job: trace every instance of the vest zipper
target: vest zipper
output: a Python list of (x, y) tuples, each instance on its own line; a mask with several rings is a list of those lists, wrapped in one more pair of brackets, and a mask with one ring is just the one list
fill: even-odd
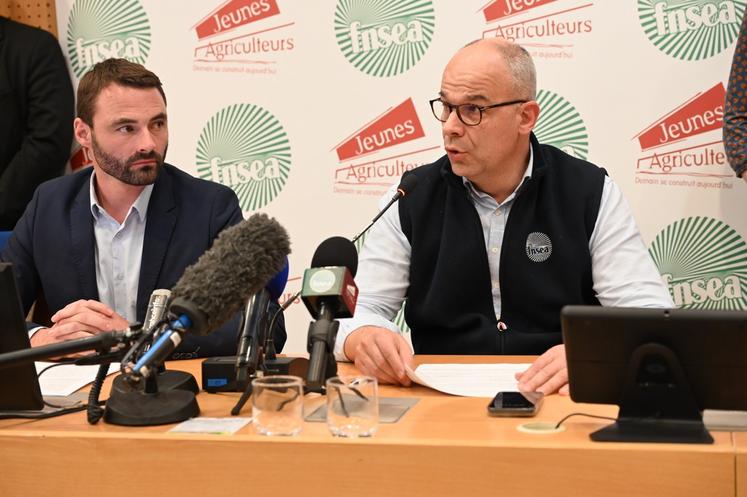
[(497, 323), (498, 335), (499, 333), (500, 341), (500, 353), (503, 354), (504, 352), (504, 340), (505, 334), (508, 328), (506, 324), (502, 321), (499, 319)]

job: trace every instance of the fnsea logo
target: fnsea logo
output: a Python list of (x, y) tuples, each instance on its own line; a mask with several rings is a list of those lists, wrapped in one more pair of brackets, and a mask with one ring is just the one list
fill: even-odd
[(193, 70), (204, 72), (223, 72), (273, 75), (277, 73), (277, 65), (283, 57), (297, 48), (295, 38), (289, 32), (296, 24), (284, 16), (276, 0), (229, 0), (222, 3), (208, 13), (193, 26), (197, 42), (193, 50)]
[(651, 185), (686, 186), (705, 188), (733, 188), (733, 174), (730, 169), (723, 148), (722, 133), (725, 93), (725, 87), (721, 81), (711, 87), (699, 92), (655, 121), (634, 137), (640, 148), (640, 154), (636, 166), (636, 183)]
[(589, 138), (586, 126), (580, 114), (572, 104), (563, 97), (549, 90), (539, 90), (536, 99), (540, 107), (540, 115), (534, 131), (539, 142), (545, 144), (552, 145), (579, 159), (587, 160), (589, 153)]
[(727, 224), (719, 220), (708, 217), (690, 217), (676, 221), (665, 228), (655, 238), (649, 250), (650, 254), (669, 289), (676, 307), (698, 309), (743, 310), (747, 308), (746, 292), (747, 264), (747, 245), (741, 236)]
[(573, 50), (575, 41), (581, 36), (589, 35), (594, 30), (593, 10), (594, 2), (566, 0), (494, 0), (481, 9), (486, 25), (483, 34), (483, 38), (499, 37), (522, 44), (534, 57), (542, 59), (568, 59), (574, 56)]
[(369, 75), (379, 77), (392, 77), (406, 72), (419, 62), (429, 47), (435, 28), (435, 14), (432, 1), (422, 0), (338, 0), (334, 16), (334, 31), (339, 48), (346, 59), (356, 68)]
[(706, 59), (720, 53), (730, 46), (737, 36), (747, 2), (743, 0), (638, 0), (638, 12), (641, 25), (647, 37), (658, 49), (675, 58), (690, 61)]
[(403, 173), (436, 159), (435, 155), (438, 145), (426, 146), (422, 144), (425, 134), (412, 98), (408, 98), (402, 102), (387, 109), (381, 114), (357, 130), (334, 147), (338, 163), (334, 179), (334, 192), (342, 193), (381, 195), (393, 184), (397, 182)]
[(217, 182), (233, 188), (239, 198), (242, 211), (253, 211), (268, 205), (282, 190), (287, 180), (291, 166), (291, 150), (287, 135), (282, 125), (272, 114), (263, 108), (252, 104), (235, 104), (222, 109), (213, 116), (203, 128), (198, 141), (196, 155), (197, 170), (199, 177)]
[(137, 63), (144, 64), (148, 56), (151, 45), (151, 29), (149, 20), (139, 0), (78, 0), (73, 4), (68, 18), (67, 31), (67, 49), (73, 72), (79, 78), (97, 63), (110, 58), (124, 58)]

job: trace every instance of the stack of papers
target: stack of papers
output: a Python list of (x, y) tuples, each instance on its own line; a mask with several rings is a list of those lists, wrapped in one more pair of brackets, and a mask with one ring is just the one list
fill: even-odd
[[(98, 365), (84, 366), (70, 365), (66, 364), (53, 367), (44, 372), (39, 378), (42, 396), (66, 396), (71, 394), (86, 385), (93, 382), (99, 367)], [(35, 362), (37, 374), (47, 367), (57, 363), (48, 362)], [(109, 368), (108, 375), (120, 371), (120, 363), (112, 363)]]
[(516, 373), (524, 371), (529, 368), (530, 363), (508, 364), (421, 364), (414, 371), (408, 367), (407, 374), (412, 381), (442, 392), (460, 396), (475, 397), (485, 397), (492, 398), (498, 391), (518, 391), (517, 381), (514, 377)]

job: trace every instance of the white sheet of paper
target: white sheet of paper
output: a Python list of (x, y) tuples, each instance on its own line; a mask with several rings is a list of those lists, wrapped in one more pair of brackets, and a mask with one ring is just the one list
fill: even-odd
[(518, 391), (515, 373), (524, 371), (531, 365), (527, 363), (511, 364), (505, 363), (503, 364), (421, 364), (414, 371), (408, 367), (407, 373), (412, 381), (439, 391), (454, 395), (472, 397), (486, 397), (491, 398), (499, 391)]
[(183, 422), (168, 431), (175, 433), (192, 433), (209, 434), (228, 435), (233, 434), (248, 424), (252, 422), (252, 418), (241, 417), (219, 418), (197, 417)]
[[(53, 396), (67, 396), (84, 386), (94, 381), (99, 365), (84, 366), (68, 365), (67, 364), (53, 367), (42, 374), (39, 379), (42, 395)], [(56, 363), (46, 362), (35, 362), (37, 374), (45, 368)], [(119, 371), (120, 367), (120, 363), (112, 363), (109, 368), (108, 375), (112, 374)]]

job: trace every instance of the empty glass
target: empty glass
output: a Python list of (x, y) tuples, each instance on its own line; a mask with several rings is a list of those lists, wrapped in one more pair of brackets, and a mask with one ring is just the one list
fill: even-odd
[(253, 389), (252, 402), (253, 422), (258, 433), (265, 435), (296, 435), (301, 431), (303, 423), (303, 383), (301, 377), (278, 375), (259, 378), (252, 380)]
[(351, 437), (366, 437), (371, 436), (377, 431), (379, 416), (379, 409), (377, 379), (367, 376), (337, 376), (327, 380), (326, 385), (327, 407), (327, 424), (330, 431), (334, 436)]

